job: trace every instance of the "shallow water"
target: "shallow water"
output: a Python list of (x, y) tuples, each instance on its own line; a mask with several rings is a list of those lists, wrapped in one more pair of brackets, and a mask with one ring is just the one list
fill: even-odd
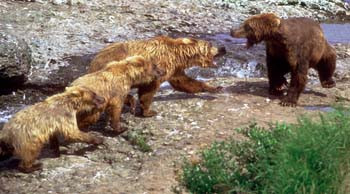
[(332, 112), (336, 110), (332, 107), (328, 106), (304, 106), (304, 109), (312, 111), (317, 111), (328, 112)]
[(321, 26), (327, 39), (331, 44), (338, 43), (350, 43), (350, 23), (338, 24), (327, 24), (323, 23), (325, 24), (321, 24)]

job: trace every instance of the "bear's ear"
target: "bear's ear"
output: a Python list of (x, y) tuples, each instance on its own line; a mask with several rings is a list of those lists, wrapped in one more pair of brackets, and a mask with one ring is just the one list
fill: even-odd
[(278, 18), (274, 18), (271, 22), (271, 26), (274, 27), (279, 27), (280, 23), (280, 19)]
[(182, 38), (182, 42), (185, 44), (191, 44), (195, 42), (193, 39), (189, 38)]
[(127, 60), (128, 62), (136, 64), (138, 66), (143, 66), (145, 61), (145, 60), (142, 56), (136, 55), (137, 56), (128, 57)]
[(72, 97), (77, 97), (81, 96), (81, 90), (84, 88), (79, 89), (81, 88), (75, 87), (66, 87), (66, 91), (70, 93)]
[(281, 22), (279, 17), (276, 14), (272, 13), (268, 13), (264, 14), (261, 14), (262, 17), (269, 21), (269, 25), (272, 27), (279, 27), (280, 23)]

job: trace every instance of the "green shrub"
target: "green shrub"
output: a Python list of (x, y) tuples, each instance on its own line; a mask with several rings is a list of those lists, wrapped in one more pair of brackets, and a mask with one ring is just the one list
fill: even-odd
[(314, 193), (340, 193), (339, 189), (344, 187), (344, 180), (349, 171), (350, 135), (350, 130), (349, 111), (340, 109), (332, 113), (320, 115), (320, 119), (314, 121), (306, 117), (300, 118), (298, 124), (293, 125), (287, 124), (277, 124), (271, 127), (271, 131), (261, 128), (254, 124), (244, 129), (239, 129), (240, 132), (250, 139), (247, 141), (237, 142), (232, 139), (227, 141), (214, 143), (211, 147), (201, 152), (202, 160), (199, 164), (193, 164), (186, 160), (183, 169), (183, 182), (190, 192), (197, 193)]
[(145, 152), (151, 152), (152, 150), (151, 146), (147, 143), (147, 141), (146, 137), (142, 134), (138, 132), (130, 132), (127, 134), (127, 138), (129, 142), (133, 145), (137, 146), (140, 151)]

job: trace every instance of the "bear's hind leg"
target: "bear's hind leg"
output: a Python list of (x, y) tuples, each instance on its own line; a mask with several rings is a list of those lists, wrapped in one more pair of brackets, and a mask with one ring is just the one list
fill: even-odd
[(21, 150), (16, 150), (15, 153), (20, 157), (21, 161), (19, 164), (18, 169), (22, 172), (26, 173), (30, 173), (42, 169), (42, 164), (40, 163), (34, 163), (36, 159), (39, 155), (42, 146), (32, 147), (35, 145), (30, 145), (28, 144), (24, 150), (22, 147)]
[(317, 65), (316, 66), (316, 70), (318, 71), (319, 77), (322, 87), (327, 88), (331, 88), (336, 86), (336, 83), (334, 79), (333, 80), (333, 76), (336, 66), (336, 54), (334, 50), (331, 46), (327, 44), (327, 47), (321, 59)]
[(295, 107), (297, 104), (297, 102), (301, 93), (304, 89), (306, 85), (307, 79), (307, 75), (309, 66), (307, 61), (303, 61), (303, 63), (298, 63), (297, 67), (291, 72), (291, 82), (287, 92), (287, 96), (284, 97), (281, 101), (280, 105), (285, 106), (290, 106)]

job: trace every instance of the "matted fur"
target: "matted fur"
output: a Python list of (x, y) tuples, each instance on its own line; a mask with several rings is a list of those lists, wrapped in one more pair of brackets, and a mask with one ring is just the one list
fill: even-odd
[(140, 102), (144, 117), (145, 116), (152, 116), (156, 112), (149, 110), (149, 108), (154, 95), (163, 81), (169, 81), (173, 88), (180, 91), (192, 93), (201, 92), (216, 92), (222, 88), (220, 87), (213, 87), (201, 82), (186, 76), (184, 70), (189, 67), (195, 66), (206, 67), (211, 67), (215, 66), (213, 62), (214, 57), (224, 53), (224, 48), (219, 49), (213, 46), (207, 41), (190, 38), (179, 38), (175, 39), (165, 36), (161, 36), (146, 40), (139, 40), (115, 43), (101, 50), (90, 64), (89, 72), (94, 72), (103, 68), (109, 61), (119, 61), (134, 55), (141, 55), (147, 60), (149, 60), (165, 71), (165, 75), (149, 84), (142, 86), (138, 86)]
[(106, 110), (111, 120), (111, 126), (118, 133), (122, 131), (120, 127), (120, 116), (124, 102), (132, 86), (146, 84), (156, 78), (158, 78), (164, 74), (162, 70), (158, 69), (158, 67), (140, 56), (133, 56), (121, 61), (113, 61), (106, 64), (102, 70), (92, 73), (83, 76), (74, 81), (71, 85), (74, 86), (80, 86), (89, 88), (106, 99), (106, 103), (104, 105), (97, 113), (90, 115), (83, 115), (78, 119), (78, 123), (82, 128), (97, 121), (101, 113)]
[(38, 156), (44, 144), (49, 142), (53, 137), (55, 139), (57, 135), (63, 136), (68, 140), (77, 141), (95, 144), (101, 143), (102, 139), (93, 136), (87, 133), (81, 132), (78, 127), (76, 116), (78, 112), (90, 112), (100, 107), (104, 102), (103, 98), (100, 97), (90, 90), (80, 87), (68, 87), (65, 92), (48, 97), (45, 101), (34, 104), (18, 112), (4, 125), (3, 130), (0, 131), (0, 143), (7, 145), (7, 149), (11, 149), (14, 155), (22, 159), (19, 165), (20, 171), (29, 172), (39, 169), (39, 165), (33, 165), (35, 160)]
[(89, 70), (89, 72), (94, 72), (105, 67), (106, 64), (111, 61), (119, 61), (124, 59), (127, 57), (137, 55), (143, 56), (147, 60), (149, 60), (153, 63), (158, 65), (166, 71), (166, 75), (162, 77), (163, 81), (168, 79), (178, 69), (184, 69), (193, 66), (209, 67), (213, 66), (213, 57), (219, 53), (218, 48), (214, 47), (207, 41), (188, 38), (182, 38), (174, 39), (164, 36), (160, 36), (152, 39), (131, 41), (119, 43), (115, 43), (107, 47), (100, 51), (91, 63)]

